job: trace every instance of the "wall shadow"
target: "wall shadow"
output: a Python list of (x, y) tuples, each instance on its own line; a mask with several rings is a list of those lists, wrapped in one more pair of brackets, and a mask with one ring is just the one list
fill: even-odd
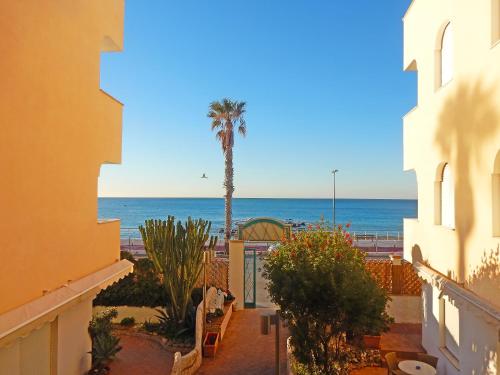
[(481, 259), (481, 263), (466, 280), (466, 286), (473, 291), (478, 294), (485, 297), (500, 309), (500, 303), (499, 299), (500, 293), (500, 246), (495, 250), (485, 251)]
[[(480, 80), (473, 83), (457, 83), (457, 90), (446, 100), (440, 113), (438, 126), (434, 141), (442, 153), (445, 162), (449, 162), (455, 181), (455, 231), (458, 241), (459, 251), (457, 265), (447, 272), (454, 280), (460, 283), (464, 283), (466, 274), (465, 253), (470, 235), (475, 223), (475, 217), (473, 195), (473, 185), (471, 178), (470, 171), (485, 162), (490, 166), (491, 161), (482, 160), (480, 150), (483, 144), (497, 132), (500, 117), (497, 109), (498, 105), (494, 101), (495, 87), (486, 87)], [(451, 270), (456, 269), (456, 273)]]

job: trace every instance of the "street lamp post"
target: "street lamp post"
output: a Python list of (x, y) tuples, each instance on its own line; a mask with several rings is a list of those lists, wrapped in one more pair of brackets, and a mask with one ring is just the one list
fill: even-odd
[(336, 195), (336, 173), (340, 171), (338, 169), (334, 169), (333, 171), (332, 169), (333, 179), (333, 230), (335, 230), (336, 221), (335, 214)]

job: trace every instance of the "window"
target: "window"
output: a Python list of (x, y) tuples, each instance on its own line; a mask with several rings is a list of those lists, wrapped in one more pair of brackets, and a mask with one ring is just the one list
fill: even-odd
[(460, 356), (460, 341), (459, 334), (460, 330), (459, 309), (450, 301), (448, 297), (444, 296), (440, 300), (439, 308), (440, 344), (442, 350), (450, 361), (456, 366), (458, 367), (458, 359)]
[(440, 86), (446, 85), (453, 77), (453, 37), (452, 28), (450, 23), (448, 23), (443, 32), (442, 36), (440, 54)]
[(492, 26), (491, 24), (492, 30), (492, 44), (495, 44), (500, 41), (500, 0), (492, 0)]
[(438, 178), (436, 181), (436, 199), (435, 210), (436, 214), (435, 219), (435, 224), (444, 226), (453, 229), (455, 228), (455, 216), (454, 181), (451, 169), (448, 164), (444, 164), (444, 166), (438, 168)]

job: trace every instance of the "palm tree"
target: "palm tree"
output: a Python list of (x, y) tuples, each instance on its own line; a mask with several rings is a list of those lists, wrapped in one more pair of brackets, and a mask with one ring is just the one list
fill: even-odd
[(225, 159), (225, 175), (224, 186), (226, 190), (225, 199), (225, 241), (226, 251), (228, 250), (229, 240), (231, 236), (232, 218), (232, 195), (234, 191), (233, 178), (234, 171), (233, 165), (234, 128), (237, 126), (237, 130), (242, 136), (246, 136), (246, 123), (243, 116), (246, 111), (246, 103), (235, 101), (225, 98), (221, 101), (215, 101), (210, 104), (207, 116), (212, 119), (211, 127), (213, 131), (216, 131), (216, 138), (220, 141)]

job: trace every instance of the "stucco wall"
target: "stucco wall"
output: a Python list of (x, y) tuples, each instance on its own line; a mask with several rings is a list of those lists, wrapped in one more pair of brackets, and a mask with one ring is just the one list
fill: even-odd
[[(437, 2), (430, 0), (415, 0), (404, 18), (405, 48), (404, 65), (418, 72), (418, 105), (404, 117), (404, 169), (415, 171), (418, 185), (418, 219), (405, 222), (405, 259), (412, 260), (419, 251), (418, 256), (428, 261), (433, 268), (461, 283), (470, 281), (470, 288), (474, 290), (476, 285), (486, 283), (488, 265), (483, 256), (493, 254), (499, 265), (499, 256), (495, 252), (500, 244), (500, 237), (493, 235), (493, 210), (500, 210), (498, 199), (494, 208), (494, 198), (500, 196), (500, 187), (493, 190), (492, 175), (495, 171), (495, 159), (500, 150), (500, 65), (500, 44), (492, 44), (492, 0), (474, 2), (445, 0)], [(449, 229), (435, 224), (436, 200), (436, 182), (439, 178), (439, 169), (445, 163), (449, 164), (455, 180), (455, 229)], [(454, 78), (443, 87), (436, 86), (437, 68), (441, 34), (444, 27), (449, 21), (452, 25)], [(498, 296), (500, 281), (498, 277), (490, 281), (490, 288), (484, 287), (478, 292), (500, 307)]]
[[(91, 344), (87, 329), (91, 314), (91, 299), (101, 286), (109, 284), (124, 275), (118, 270), (115, 276), (103, 271), (112, 270), (119, 259), (120, 241), (118, 221), (97, 222), (97, 186), (100, 167), (102, 163), (118, 163), (121, 159), (121, 136), (122, 104), (100, 89), (100, 52), (122, 49), (124, 0), (48, 0), (0, 1), (0, 79), (2, 86), (0, 93), (0, 171), (3, 181), (0, 185), (0, 246), (2, 257), (0, 267), (0, 374), (49, 374), (80, 375), (89, 369)], [(90, 290), (78, 290), (82, 285), (74, 281), (86, 279)]]
[[(500, 185), (494, 174), (499, 172), (498, 158), (500, 146), (500, 45), (494, 36), (500, 17), (497, 0), (474, 1), (454, 0), (414, 0), (404, 18), (404, 68), (417, 74), (418, 105), (404, 117), (404, 169), (415, 171), (418, 187), (418, 219), (404, 221), (404, 258), (410, 261), (423, 263), (461, 285), (475, 292), (479, 298), (500, 309), (500, 259), (498, 249), (500, 245), (499, 233), (495, 230), (494, 219), (500, 210)], [(457, 298), (454, 302), (459, 311), (460, 325), (449, 329), (459, 329), (460, 341), (459, 366), (461, 373), (474, 374), (496, 373), (498, 358), (498, 332), (500, 322), (480, 313), (464, 299)], [(423, 345), (431, 354), (439, 356), (440, 373), (456, 375), (459, 371), (440, 349), (440, 332), (438, 304), (443, 292), (437, 285), (425, 284), (423, 290)], [(455, 228), (449, 229), (439, 224), (439, 185), (441, 171), (446, 162), (451, 169), (454, 181)], [(453, 79), (444, 86), (440, 86), (440, 53), (442, 32), (449, 22), (453, 35)]]
[(229, 289), (234, 297), (236, 298), (234, 305), (235, 310), (243, 309), (244, 307), (244, 242), (239, 240), (230, 240), (229, 257)]
[(123, 0), (106, 0), (46, 1), (0, 1), (0, 79), (2, 86), (0, 93), (0, 148), (2, 152), (0, 167), (3, 182), (0, 186), (0, 225), (3, 234), (0, 238), (3, 259), (8, 261), (0, 263), (0, 314), (35, 298), (66, 283), (101, 269), (119, 259), (119, 222), (97, 223), (97, 183), (101, 164), (109, 162), (118, 163), (121, 159), (121, 133), (122, 105), (100, 89), (100, 52), (120, 49), (122, 45), (124, 5)]
[(395, 295), (391, 295), (391, 300), (388, 304), (386, 308), (387, 313), (395, 319), (395, 323), (422, 323), (422, 301), (420, 296), (411, 296)]
[(86, 372), (90, 367), (91, 357), (88, 353), (91, 349), (91, 342), (88, 332), (88, 324), (91, 318), (92, 308), (92, 303), (91, 299), (86, 299), (66, 310), (52, 321), (45, 324), (33, 331), (27, 337), (21, 337), (6, 347), (0, 347), (0, 375), (29, 375), (33, 374), (40, 375), (50, 375), (52, 365), (58, 374), (80, 375)]
[(422, 302), (423, 311), (422, 344), (429, 354), (439, 357), (438, 366), (438, 373), (450, 375), (457, 374), (482, 374), (493, 375), (497, 374), (498, 362), (497, 351), (498, 331), (492, 328), (491, 324), (484, 320), (483, 316), (476, 310), (459, 306), (459, 312), (460, 316), (459, 329), (460, 352), (458, 368), (446, 356), (440, 340), (440, 330), (442, 326), (440, 322), (439, 303), (439, 299), (440, 291), (429, 284), (425, 284), (423, 289)]

